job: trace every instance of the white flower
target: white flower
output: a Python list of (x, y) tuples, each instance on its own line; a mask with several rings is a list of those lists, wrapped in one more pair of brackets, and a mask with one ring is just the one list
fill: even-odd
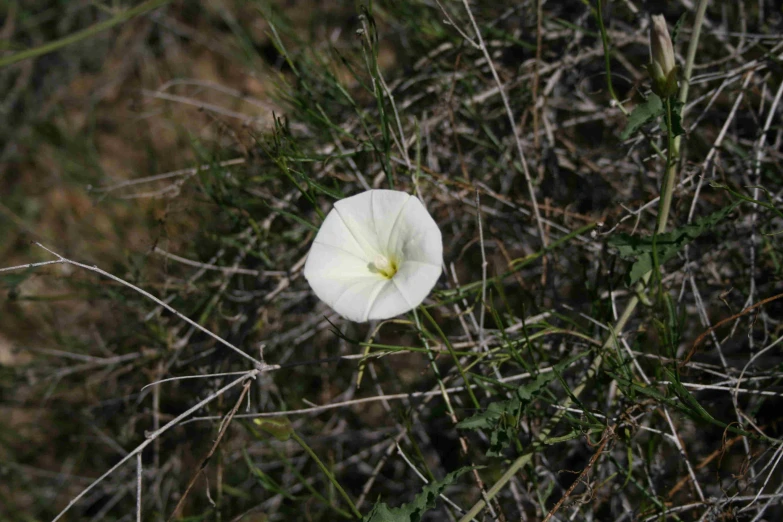
[(440, 276), (443, 250), (440, 230), (419, 199), (404, 192), (389, 190), (370, 190), (337, 202), (324, 221), (313, 242), (304, 269), (304, 275), (317, 296), (345, 318), (359, 322), (391, 318), (417, 307), (430, 292)]

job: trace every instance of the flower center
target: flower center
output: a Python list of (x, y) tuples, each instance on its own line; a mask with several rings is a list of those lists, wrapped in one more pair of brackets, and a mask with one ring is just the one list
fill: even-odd
[(395, 259), (391, 259), (379, 254), (377, 254), (371, 264), (371, 270), (378, 273), (387, 279), (391, 279), (396, 273), (398, 269), (398, 265)]

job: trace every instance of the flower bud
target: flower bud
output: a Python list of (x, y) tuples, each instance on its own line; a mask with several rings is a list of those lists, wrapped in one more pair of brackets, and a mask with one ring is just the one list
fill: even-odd
[(652, 91), (664, 98), (674, 95), (677, 90), (677, 70), (672, 42), (665, 19), (663, 15), (653, 15), (650, 33), (650, 48), (651, 62), (647, 67), (653, 83)]

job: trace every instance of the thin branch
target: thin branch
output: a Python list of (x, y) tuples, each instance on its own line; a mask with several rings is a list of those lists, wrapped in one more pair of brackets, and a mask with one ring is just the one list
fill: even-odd
[(548, 241), (543, 226), (536, 195), (524, 152), (522, 146), (521, 139), (512, 110), (503, 86), (482, 36), (481, 32), (471, 10), (468, 0), (463, 0), (463, 4), (468, 15), (479, 43), (479, 47), (483, 53), (501, 96), (511, 128), (517, 151), (527, 186), (528, 194), (530, 198), (537, 226), (540, 239), (543, 247), (547, 247)]
[(108, 470), (96, 479), (76, 496), (70, 500), (68, 504), (51, 522), (55, 522), (60, 519), (80, 500), (90, 491), (112, 474), (125, 463), (140, 453), (157, 438), (171, 428), (177, 425), (188, 416), (206, 405), (232, 388), (250, 378), (254, 378), (263, 371), (256, 369), (249, 371), (243, 376), (235, 380), (214, 392), (204, 399), (170, 421), (159, 429), (147, 435), (146, 440), (139, 445)]
[(244, 385), (240, 395), (232, 409), (222, 422), (217, 436), (211, 448), (199, 464), (196, 471), (192, 476), (185, 490), (168, 519), (169, 522), (178, 516), (191, 490), (199, 476), (203, 473), (206, 466), (209, 460), (215, 452), (236, 413), (243, 401), (249, 389), (253, 382), (252, 380), (247, 380)]
[[(193, 327), (205, 334), (252, 362), (257, 369), (264, 371), (278, 368), (271, 368), (241, 350), (237, 347), (202, 326), (184, 315), (180, 312), (158, 298), (146, 291), (120, 278), (93, 265), (92, 266), (80, 263), (66, 258), (60, 255), (35, 241), (36, 245), (58, 258), (58, 261), (49, 262), (49, 264), (54, 263), (64, 263), (79, 267), (102, 275), (132, 289), (151, 300), (172, 313), (189, 324)], [(23, 265), (15, 268), (23, 268), (33, 265)]]

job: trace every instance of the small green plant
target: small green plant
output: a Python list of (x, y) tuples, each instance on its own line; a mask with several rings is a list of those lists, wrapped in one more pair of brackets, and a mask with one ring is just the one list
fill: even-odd
[[(357, 4), (121, 2), (66, 9), (43, 1), (38, 10), (16, 2), (3, 10), (0, 85), (10, 92), (0, 103), (13, 144), (1, 150), (14, 164), (0, 182), (0, 414), (0, 519), (11, 520), (367, 521), (590, 520), (781, 520), (780, 348), (782, 176), (778, 163), (781, 84), (775, 66), (780, 50), (773, 30), (778, 16), (762, 3), (698, 3), (692, 12), (670, 4), (666, 17), (683, 12), (671, 35), (664, 15), (642, 16), (632, 2), (452, 2), (378, 1)], [(100, 56), (86, 44), (108, 45)]]

